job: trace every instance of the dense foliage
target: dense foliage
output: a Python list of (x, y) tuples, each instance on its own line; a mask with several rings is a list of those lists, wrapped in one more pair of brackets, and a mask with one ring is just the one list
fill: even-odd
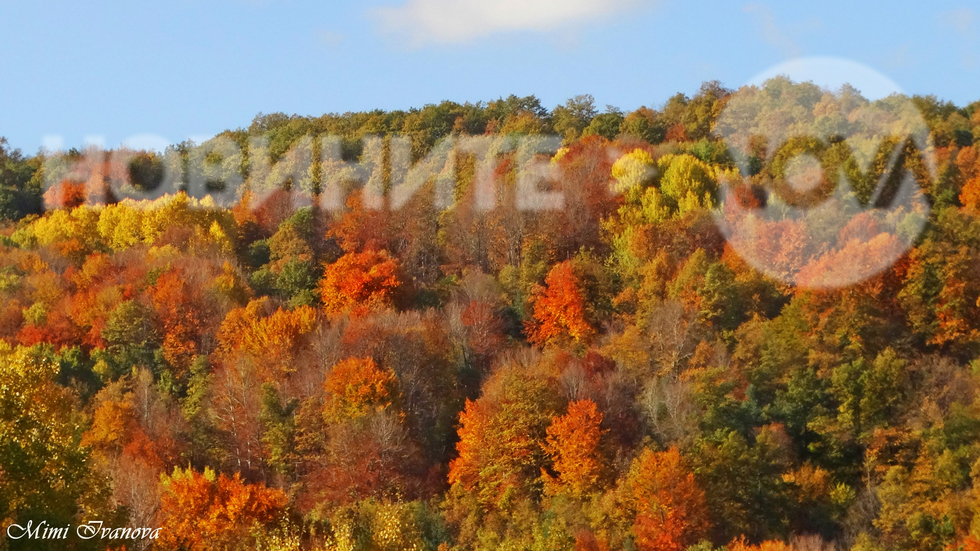
[[(857, 285), (825, 291), (794, 287), (755, 271), (723, 238), (710, 211), (719, 205), (719, 179), (739, 168), (711, 130), (732, 91), (707, 82), (694, 97), (674, 96), (659, 109), (598, 112), (587, 95), (548, 111), (534, 97), (318, 117), (259, 115), (249, 127), (223, 133), (246, 153), (195, 165), (196, 144), (181, 143), (164, 152), (127, 152), (130, 191), (170, 190), (153, 200), (133, 201), (110, 168), (83, 182), (68, 172), (45, 190), (57, 163), (0, 147), (0, 406), (0, 527), (42, 519), (59, 526), (100, 517), (107, 525), (163, 527), (151, 549), (657, 550), (980, 549), (980, 103), (962, 108), (927, 97), (913, 98), (931, 128), (935, 175), (917, 175), (931, 206), (924, 232), (892, 267)], [(289, 159), (332, 146), (349, 162), (392, 147), (392, 139), (409, 139), (412, 162), (426, 158), (444, 137), (560, 133), (564, 146), (551, 158), (566, 205), (560, 210), (518, 209), (517, 151), (501, 149), (489, 196), (474, 183), (483, 168), (469, 151), (453, 151), (456, 186), (446, 206), (434, 200), (435, 178), (399, 207), (376, 209), (362, 187), (377, 186), (381, 198), (391, 194), (391, 169), (376, 182), (351, 172), (325, 209), (328, 167), (317, 161), (300, 174)], [(885, 254), (892, 249), (885, 232), (863, 244), (842, 233), (834, 249), (820, 249), (788, 219), (772, 226), (768, 255), (788, 272), (818, 277), (844, 256)], [(211, 185), (237, 170), (243, 183), (227, 208), (194, 191), (194, 166), (206, 168)], [(778, 79), (766, 84), (767, 93), (798, 94), (825, 117), (827, 91)], [(748, 199), (762, 197), (779, 166), (757, 165)], [(0, 547), (41, 549), (44, 543), (0, 540)], [(859, 217), (845, 232), (874, 230), (874, 222)], [(179, 165), (183, 181), (163, 182), (166, 167)], [(69, 152), (68, 161), (91, 163), (91, 153)]]

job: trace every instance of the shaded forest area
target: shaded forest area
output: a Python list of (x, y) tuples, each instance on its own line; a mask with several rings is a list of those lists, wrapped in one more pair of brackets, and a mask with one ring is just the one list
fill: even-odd
[[(536, 211), (517, 208), (514, 152), (504, 153), (493, 163), (493, 209), (477, 208), (479, 161), (465, 151), (454, 151), (456, 188), (448, 208), (434, 203), (432, 180), (400, 209), (369, 209), (355, 180), (345, 181), (344, 209), (319, 208), (324, 166), (285, 181), (246, 153), (221, 160), (245, 176), (235, 204), (226, 208), (179, 190), (140, 202), (115, 195), (104, 170), (98, 187), (68, 176), (50, 188), (46, 155), (26, 156), (0, 143), (0, 527), (43, 520), (56, 527), (99, 519), (107, 526), (162, 527), (158, 541), (69, 541), (78, 549), (231, 550), (653, 550), (657, 551), (980, 550), (980, 102), (961, 108), (929, 96), (912, 98), (930, 128), (936, 171), (916, 174), (930, 207), (923, 232), (892, 267), (859, 285), (822, 291), (790, 286), (755, 270), (724, 240), (712, 213), (719, 204), (719, 179), (739, 168), (712, 130), (732, 91), (708, 82), (692, 98), (677, 94), (658, 109), (597, 111), (590, 96), (579, 96), (549, 111), (535, 97), (317, 117), (259, 115), (249, 127), (222, 133), (245, 150), (259, 136), (276, 167), (286, 167), (295, 144), (326, 134), (337, 136), (344, 160), (358, 160), (366, 135), (408, 137), (413, 160), (423, 159), (445, 136), (559, 134), (564, 145), (552, 159), (566, 208)], [(788, 273), (809, 273), (845, 256), (885, 254), (844, 235), (826, 247), (786, 220), (770, 225), (767, 256)], [(835, 93), (779, 78), (765, 84), (765, 95), (790, 97), (818, 122), (856, 124), (839, 105), (862, 98), (849, 87)], [(137, 190), (153, 190), (171, 162), (185, 167), (196, 146), (185, 142), (162, 152), (130, 152), (127, 173)], [(65, 542), (0, 540), (0, 549), (64, 549)], [(765, 162), (750, 177), (755, 195), (766, 192), (775, 174)], [(780, 113), (761, 110), (756, 125), (778, 124)], [(859, 213), (855, 225), (877, 227)]]

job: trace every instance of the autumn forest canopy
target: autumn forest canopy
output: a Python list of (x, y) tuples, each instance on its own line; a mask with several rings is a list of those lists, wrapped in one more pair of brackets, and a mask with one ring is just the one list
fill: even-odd
[[(579, 96), (549, 110), (534, 96), (316, 117), (264, 114), (203, 144), (183, 142), (161, 151), (79, 151), (25, 155), (0, 139), (0, 529), (34, 520), (64, 527), (100, 518), (108, 526), (160, 527), (159, 539), (142, 541), (69, 540), (72, 549), (233, 550), (633, 550), (653, 551), (980, 550), (980, 101), (963, 108), (930, 96), (867, 101), (851, 86), (832, 91), (778, 77), (749, 91), (753, 104), (736, 104), (734, 92), (715, 82), (628, 113)], [(876, 185), (889, 184), (895, 158), (917, 186), (916, 202), (889, 210)], [(719, 225), (735, 208), (775, 212), (752, 227), (764, 240), (730, 240)], [(781, 184), (795, 156), (806, 153), (819, 159), (815, 192), (797, 193)], [(555, 209), (529, 205), (521, 172), (536, 162), (550, 171), (536, 193), (561, 193)], [(806, 123), (832, 137), (825, 142), (799, 139), (780, 149), (756, 137)], [(895, 127), (911, 116), (924, 121), (929, 140), (917, 143), (875, 133), (875, 122)], [(750, 131), (740, 152), (721, 138), (726, 110)], [(791, 213), (834, 195), (852, 205), (803, 219)], [(64, 549), (65, 543), (0, 539), (0, 549)], [(399, 197), (400, 168), (423, 167), (413, 193)], [(849, 261), (866, 267), (859, 281), (827, 286)], [(526, 136), (557, 136), (555, 152), (524, 151)], [(862, 136), (867, 162), (859, 167), (844, 136)]]

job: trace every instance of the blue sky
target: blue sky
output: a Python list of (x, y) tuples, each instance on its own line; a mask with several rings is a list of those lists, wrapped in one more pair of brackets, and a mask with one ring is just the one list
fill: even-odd
[(694, 93), (702, 81), (716, 79), (734, 88), (775, 65), (805, 56), (834, 56), (864, 64), (889, 77), (908, 93), (933, 94), (961, 105), (980, 99), (980, 8), (973, 2), (828, 2), (811, 6), (749, 2), (654, 0), (376, 0), (352, 3), (296, 0), (104, 0), (95, 8), (84, 2), (5, 0), (0, 16), (0, 134), (28, 153), (36, 152), (46, 137), (61, 136), (66, 148), (101, 139), (106, 146), (157, 141), (175, 142), (248, 125), (257, 112), (283, 112), (307, 115), (373, 109), (404, 109), (448, 99), (461, 102), (535, 93), (549, 108), (576, 94), (592, 93), (600, 106), (610, 104), (628, 111), (641, 105), (658, 106), (675, 92)]

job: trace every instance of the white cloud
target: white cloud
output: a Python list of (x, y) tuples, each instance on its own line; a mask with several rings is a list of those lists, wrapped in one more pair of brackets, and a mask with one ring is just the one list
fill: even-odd
[(586, 23), (644, 5), (652, 4), (654, 0), (408, 0), (403, 5), (376, 9), (374, 13), (383, 33), (407, 39), (414, 47), (430, 43), (459, 43), (503, 32), (520, 31), (549, 31), (572, 25)]
[(801, 51), (797, 44), (785, 33), (780, 28), (777, 24), (774, 15), (767, 5), (760, 4), (748, 4), (743, 7), (743, 11), (757, 13), (762, 27), (762, 36), (765, 41), (781, 50), (786, 57), (790, 58), (799, 57)]
[(968, 8), (963, 7), (944, 12), (939, 15), (941, 22), (952, 27), (958, 32), (966, 36), (971, 36), (975, 33), (978, 22), (980, 22), (980, 16), (974, 11)]
[(978, 59), (975, 46), (978, 36), (978, 28), (980, 28), (980, 14), (968, 8), (963, 7), (941, 13), (939, 17), (940, 22), (944, 25), (953, 28), (967, 44), (958, 47), (962, 54), (961, 63), (966, 69), (973, 70), (978, 66)]

